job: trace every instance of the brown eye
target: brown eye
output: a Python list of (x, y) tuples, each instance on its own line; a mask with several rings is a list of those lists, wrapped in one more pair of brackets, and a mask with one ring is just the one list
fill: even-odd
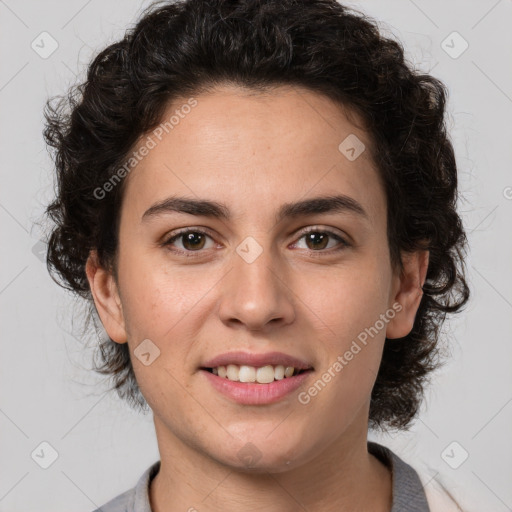
[(302, 234), (301, 239), (305, 238), (306, 248), (314, 252), (331, 252), (327, 250), (333, 248), (333, 244), (328, 248), (329, 241), (332, 240), (338, 241), (338, 247), (334, 248), (333, 252), (343, 249), (351, 245), (338, 235), (330, 231), (314, 229)]
[[(174, 252), (183, 254), (186, 256), (199, 256), (205, 247), (207, 237), (208, 238), (212, 239), (208, 234), (200, 230), (189, 230), (191, 229), (178, 232), (161, 245), (168, 247)], [(174, 248), (176, 242), (181, 242), (181, 247)], [(190, 254), (192, 253), (199, 253), (197, 254)]]
[(205, 239), (204, 234), (195, 232), (190, 232), (185, 234), (179, 235), (181, 237), (183, 245), (187, 250), (193, 250), (202, 249), (205, 243)]
[(330, 236), (323, 233), (313, 232), (315, 233), (308, 233), (305, 237), (306, 243), (310, 249), (325, 249), (329, 240)]

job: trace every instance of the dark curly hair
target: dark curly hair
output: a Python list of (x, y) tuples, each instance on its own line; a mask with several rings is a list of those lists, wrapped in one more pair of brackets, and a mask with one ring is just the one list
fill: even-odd
[[(90, 251), (96, 248), (101, 266), (115, 271), (119, 214), (125, 180), (103, 197), (94, 193), (126, 161), (138, 140), (160, 123), (169, 101), (214, 90), (217, 84), (234, 84), (258, 93), (283, 85), (303, 87), (326, 97), (360, 115), (371, 138), (373, 159), (383, 180), (387, 199), (388, 241), (393, 269), (402, 269), (401, 252), (428, 249), (430, 257), (423, 293), (412, 331), (402, 339), (386, 339), (380, 368), (372, 391), (369, 420), (370, 428), (407, 428), (419, 409), (429, 373), (443, 363), (439, 351), (440, 329), (447, 314), (459, 311), (469, 298), (464, 259), (467, 240), (457, 209), (457, 168), (444, 117), (447, 92), (443, 82), (408, 65), (401, 43), (380, 34), (376, 21), (333, 0), (188, 0), (175, 2), (156, 2), (147, 8), (135, 26), (127, 30), (123, 39), (105, 48), (90, 63), (85, 81), (70, 88), (67, 94), (46, 101), (44, 139), (53, 150), (57, 174), (57, 196), (45, 211), (54, 224), (48, 240), (47, 266), (54, 280), (87, 300), (89, 321), (96, 313), (84, 267)], [(140, 392), (130, 360), (128, 345), (115, 343), (109, 337), (100, 339), (96, 372), (110, 376), (117, 394), (135, 407), (147, 410), (147, 403)]]

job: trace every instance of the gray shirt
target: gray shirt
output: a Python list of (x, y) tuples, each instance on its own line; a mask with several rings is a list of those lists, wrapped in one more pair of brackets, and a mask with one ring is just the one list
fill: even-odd
[[(392, 487), (393, 499), (391, 512), (430, 512), (423, 486), (416, 471), (388, 448), (374, 442), (368, 441), (368, 450), (392, 470)], [(149, 499), (149, 486), (151, 481), (158, 472), (160, 467), (160, 461), (157, 461), (143, 473), (135, 487), (121, 494), (93, 512), (152, 512)]]

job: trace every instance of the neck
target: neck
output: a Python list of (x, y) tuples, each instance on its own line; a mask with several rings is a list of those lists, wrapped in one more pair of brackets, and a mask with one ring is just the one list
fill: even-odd
[(150, 497), (152, 512), (212, 512), (230, 510), (229, 503), (235, 510), (264, 510), (268, 512), (295, 512), (299, 510), (315, 510), (345, 512), (356, 510), (371, 510), (375, 512), (390, 512), (392, 501), (392, 486), (391, 473), (385, 465), (367, 451), (367, 430), (357, 429), (359, 434), (339, 436), (324, 452), (317, 454), (306, 463), (283, 472), (273, 472), (267, 468), (249, 472), (228, 466), (178, 439), (154, 417), (161, 457), (160, 469), (150, 485)]

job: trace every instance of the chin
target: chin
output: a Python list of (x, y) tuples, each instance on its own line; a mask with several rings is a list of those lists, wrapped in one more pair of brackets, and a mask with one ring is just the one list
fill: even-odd
[(263, 475), (270, 474), (284, 473), (291, 470), (300, 465), (295, 459), (286, 459), (273, 457), (271, 458), (262, 458), (254, 462), (247, 463), (238, 459), (233, 460), (228, 465), (230, 469), (240, 473), (255, 474), (259, 474)]
[[(302, 462), (297, 456), (297, 448), (292, 447), (284, 449), (281, 443), (267, 439), (266, 441), (257, 444), (250, 441), (237, 446), (236, 443), (229, 443), (230, 448), (233, 447), (229, 454), (224, 453), (216, 457), (213, 453), (214, 458), (231, 469), (240, 472), (244, 472), (249, 474), (282, 473), (299, 466)], [(277, 446), (281, 447), (281, 451), (276, 451)]]

